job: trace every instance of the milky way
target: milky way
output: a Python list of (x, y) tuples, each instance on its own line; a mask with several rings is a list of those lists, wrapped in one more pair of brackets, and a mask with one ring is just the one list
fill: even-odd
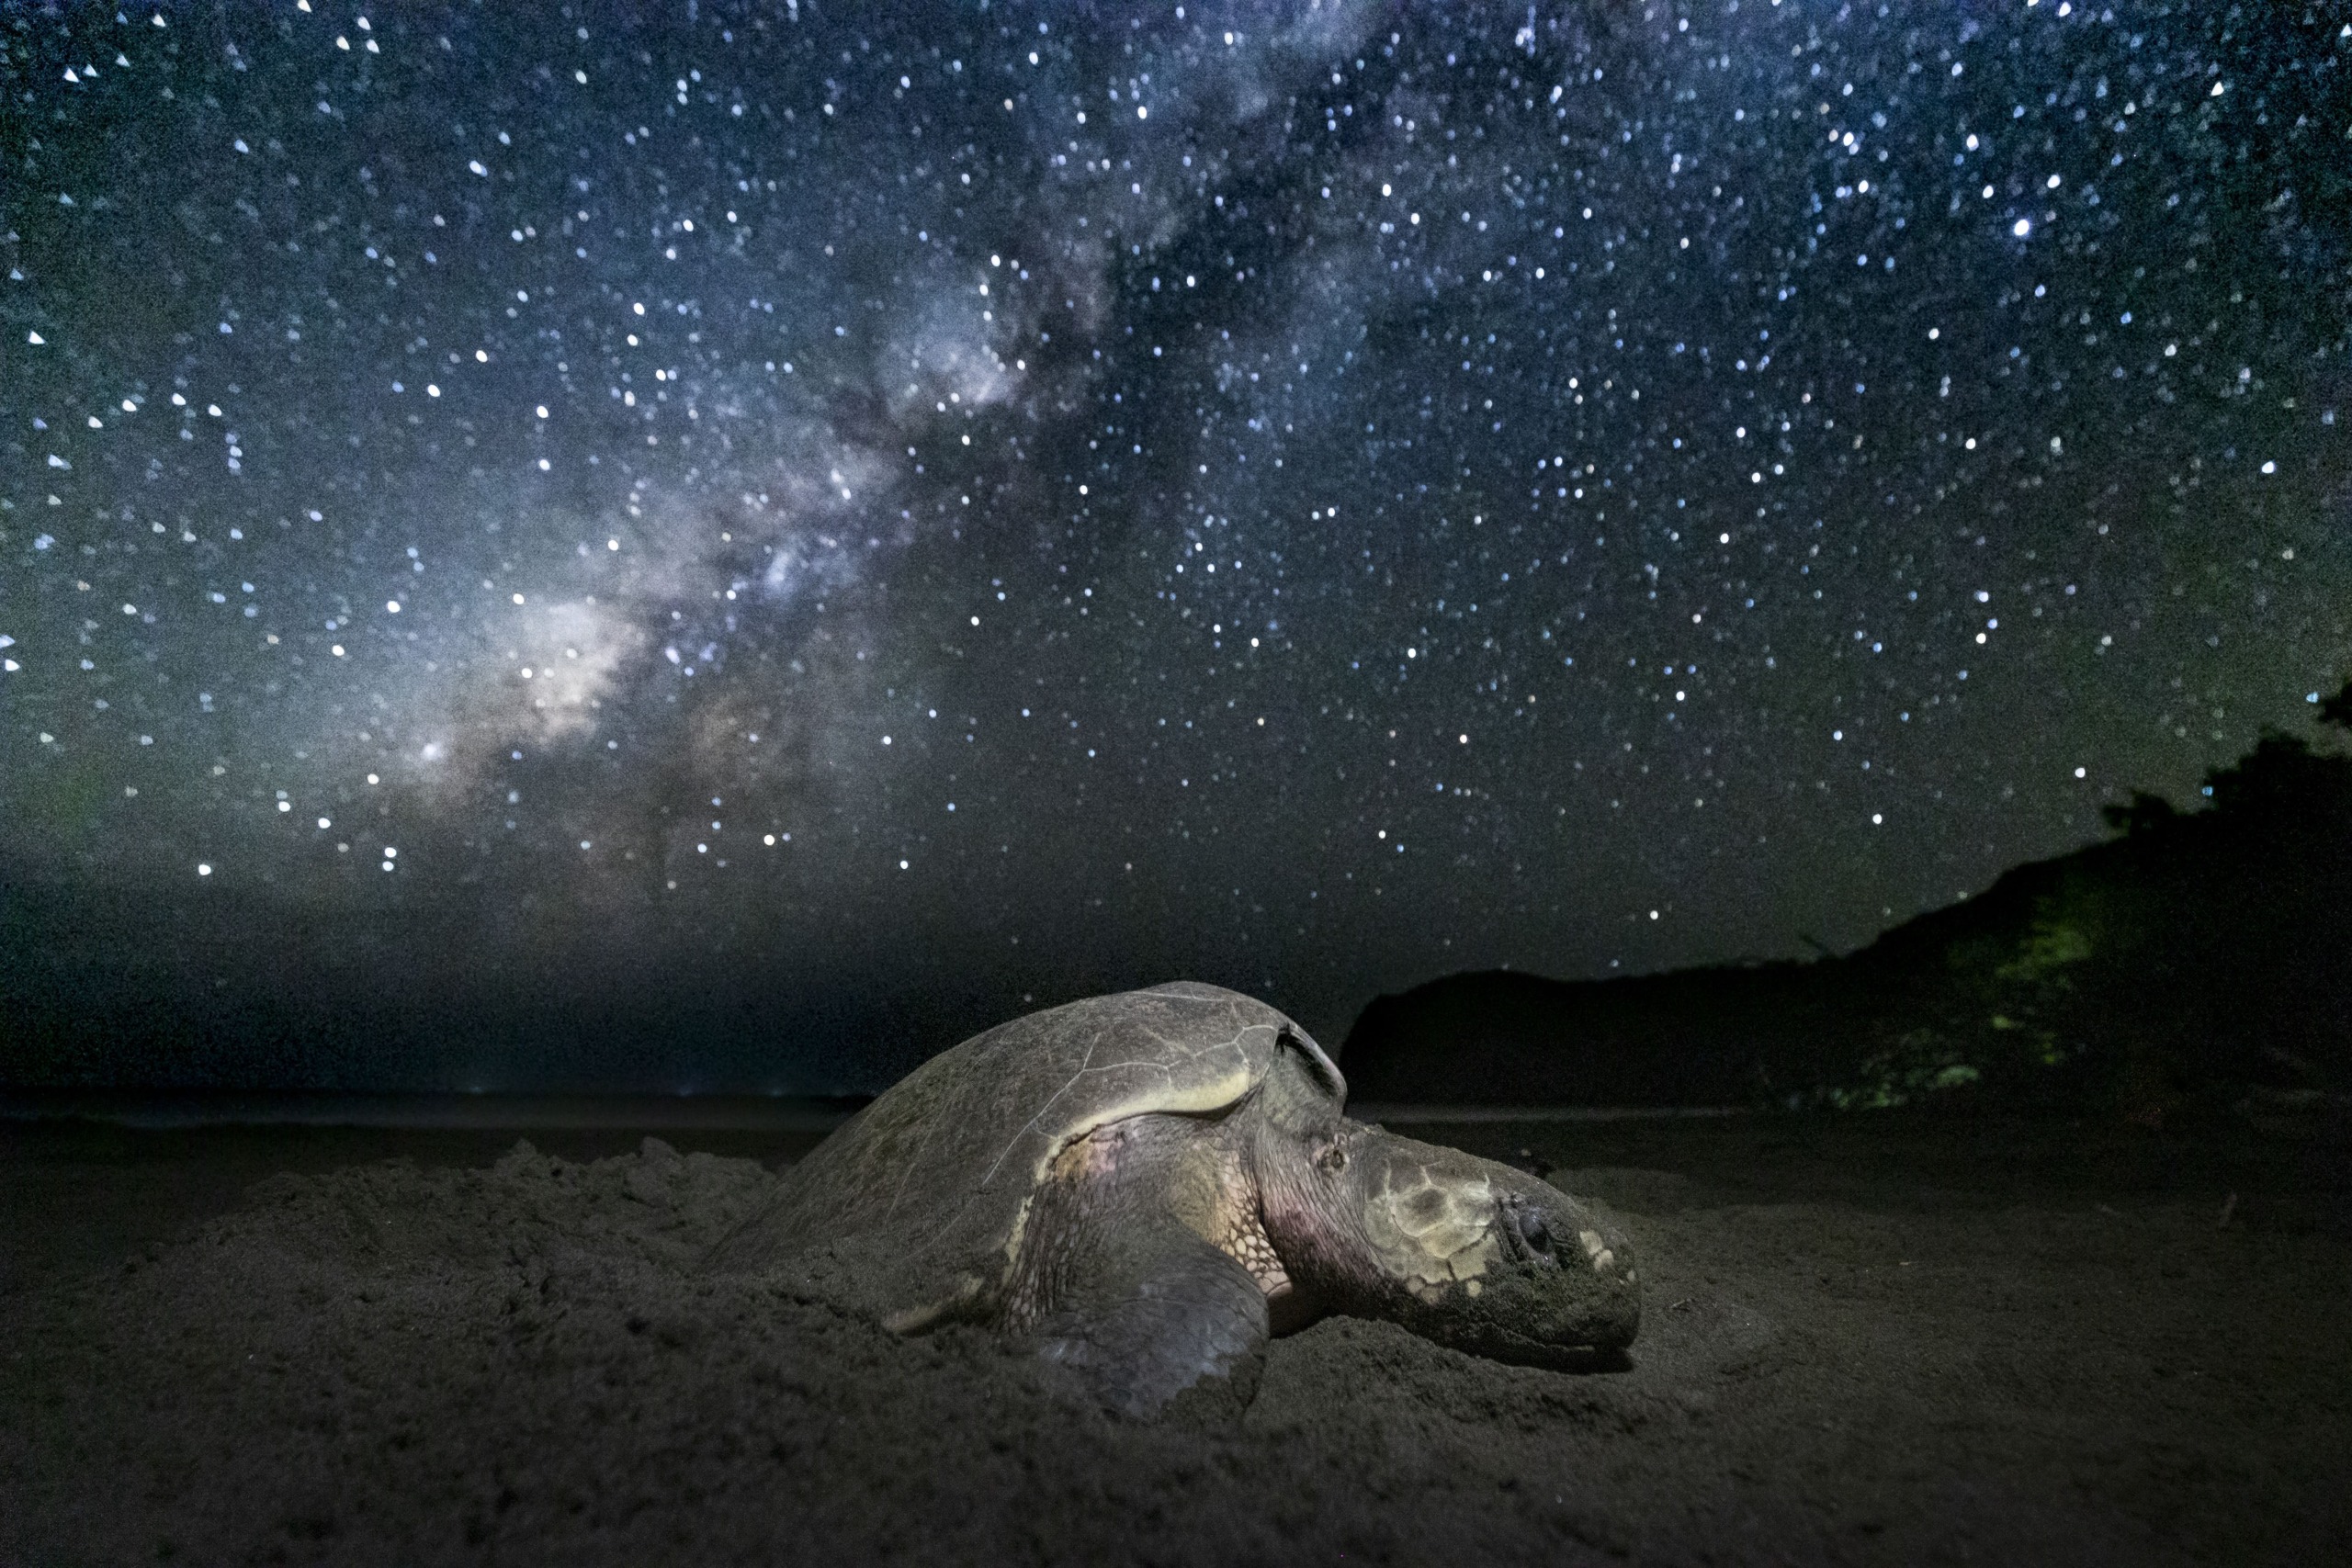
[[(2352, 207), (2352, 26), (2337, 6), (1721, 0), (1701, 5), (401, 6), (308, 5), (12, 13), (5, 28), (0, 320), (0, 853), (12, 876), (325, 964), (352, 942), (383, 942), (367, 986), (711, 987), (792, 999), (802, 1055), (642, 1048), (679, 1082), (853, 1082), (946, 1041), (859, 1042), (906, 995), (962, 1023), (1083, 991), (1190, 975), (1257, 990), (1332, 1037), (1375, 991), (1495, 964), (1575, 976), (1846, 945), (2101, 833), (2098, 807), (2143, 786), (2193, 802), (2199, 778), (2352, 673), (2352, 505), (2343, 428)], [(507, 1082), (554, 1073), (513, 1042), (488, 1055)]]

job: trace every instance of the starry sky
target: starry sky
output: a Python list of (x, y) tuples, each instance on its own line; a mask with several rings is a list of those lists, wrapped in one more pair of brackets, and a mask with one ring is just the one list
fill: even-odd
[(333, 971), (350, 997), (629, 996), (652, 1012), (723, 994), (732, 1022), (692, 1045), (643, 1030), (553, 1066), (524, 1032), (429, 1058), (283, 1066), (292, 1075), (856, 1088), (1025, 1004), (1186, 975), (1255, 990), (1334, 1042), (1371, 996), (1465, 967), (1589, 976), (1844, 948), (2104, 833), (2098, 808), (2142, 786), (2192, 803), (2199, 778), (2351, 675), (2352, 14), (2337, 5), (1982, 0), (1425, 3), (398, 5), (295, 5), (11, 7), (0, 28), (0, 866), (17, 886), (116, 910), (92, 964), (168, 947), (219, 986)]

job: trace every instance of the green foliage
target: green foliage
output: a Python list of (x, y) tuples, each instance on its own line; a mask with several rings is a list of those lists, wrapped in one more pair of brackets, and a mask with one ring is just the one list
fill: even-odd
[[(2352, 756), (2272, 730), (2237, 761), (2207, 775), (2211, 809), (2186, 814), (2144, 790), (2105, 812), (2121, 838), (2013, 873), (1981, 897), (1924, 919), (1912, 938), (1891, 942), (1884, 958), (1858, 957), (1850, 977), (1826, 976), (1827, 1017), (1846, 1020), (1849, 1066), (1815, 1096), (1821, 1103), (1851, 1109), (1973, 1100), (2111, 1111), (2143, 1122), (2200, 1099), (2287, 1090), (2352, 1105)], [(2352, 682), (2318, 706), (2320, 722), (2352, 732)]]
[(2015, 956), (1994, 972), (1997, 980), (2031, 986), (2065, 984), (2061, 971), (2091, 959), (2097, 951), (2088, 925), (2079, 919), (2051, 911), (2053, 901), (2046, 899), (2018, 945)]
[(1976, 1084), (1984, 1076), (1978, 1067), (1962, 1059), (1966, 1048), (1942, 1031), (1924, 1027), (1909, 1030), (1883, 1048), (1868, 1053), (1858, 1065), (1851, 1082), (1828, 1088), (1820, 1099), (1838, 1110), (1887, 1109), (1916, 1103)]

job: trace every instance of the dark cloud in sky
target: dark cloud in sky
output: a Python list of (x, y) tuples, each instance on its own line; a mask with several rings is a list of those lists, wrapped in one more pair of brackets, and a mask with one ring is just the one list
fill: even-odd
[[(2298, 726), (2352, 664), (2345, 423), (2352, 31), (2332, 7), (1911, 4), (553, 6), (350, 7), (17, 11), (7, 18), (0, 350), (0, 858), (48, 927), (42, 984), (134, 971), (220, 992), (314, 986), (322, 1009), (437, 1020), (255, 1065), (228, 1032), (189, 1060), (51, 1064), (58, 1072), (779, 1085), (863, 1083), (1023, 1002), (1187, 974), (1259, 991), (1333, 1037), (1375, 990), (1498, 963), (1573, 976), (1849, 944), (2101, 832), (2098, 807), (2141, 785), (2182, 797), (2267, 724)], [(514, 998), (569, 1011), (577, 1047), (474, 1028)]]

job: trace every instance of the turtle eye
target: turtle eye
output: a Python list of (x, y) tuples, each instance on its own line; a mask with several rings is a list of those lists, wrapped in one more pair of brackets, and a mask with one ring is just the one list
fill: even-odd
[(1540, 1212), (1531, 1209), (1522, 1209), (1517, 1212), (1515, 1218), (1521, 1235), (1530, 1247), (1537, 1253), (1548, 1253), (1551, 1246), (1551, 1235), (1547, 1225)]

